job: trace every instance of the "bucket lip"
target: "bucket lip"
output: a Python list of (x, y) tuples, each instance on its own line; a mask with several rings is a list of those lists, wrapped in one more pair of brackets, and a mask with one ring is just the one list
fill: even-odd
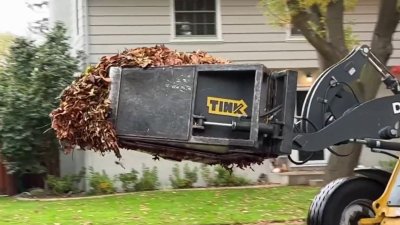
[(195, 67), (199, 70), (214, 68), (215, 69), (223, 69), (225, 70), (231, 68), (237, 70), (255, 70), (260, 69), (267, 70), (267, 68), (264, 64), (256, 63), (254, 64), (196, 64), (184, 65), (166, 66), (150, 67), (144, 68), (132, 67), (127, 66), (125, 67), (114, 66), (109, 68), (111, 69), (116, 68), (126, 70), (124, 69), (135, 70), (142, 70), (161, 69), (180, 68)]

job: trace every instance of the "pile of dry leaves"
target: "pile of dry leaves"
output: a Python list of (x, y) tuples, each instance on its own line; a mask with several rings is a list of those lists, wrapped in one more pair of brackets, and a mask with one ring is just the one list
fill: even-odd
[(104, 56), (96, 66), (88, 68), (81, 76), (62, 92), (60, 106), (51, 112), (52, 126), (56, 133), (57, 137), (63, 145), (67, 153), (72, 151), (75, 146), (79, 146), (80, 148), (103, 152), (108, 151), (114, 151), (117, 157), (121, 157), (120, 154), (116, 132), (111, 122), (107, 120), (110, 109), (110, 102), (108, 99), (111, 80), (108, 75), (109, 68), (114, 66), (143, 68), (152, 67), (181, 65), (200, 64), (225, 64), (227, 61), (215, 58), (204, 52), (199, 51), (191, 53), (184, 53), (175, 51), (161, 45), (153, 47), (146, 47), (126, 50), (121, 53), (111, 56)]

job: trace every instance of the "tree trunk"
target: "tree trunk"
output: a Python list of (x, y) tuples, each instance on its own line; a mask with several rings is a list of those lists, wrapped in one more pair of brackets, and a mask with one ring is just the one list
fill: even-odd
[(326, 27), (328, 42), (332, 44), (337, 50), (341, 57), (341, 58), (348, 54), (348, 50), (345, 41), (345, 35), (343, 26), (344, 20), (343, 16), (344, 14), (344, 0), (335, 0), (337, 1), (332, 1), (328, 4), (327, 8), (326, 17)]
[[(383, 64), (386, 64), (393, 50), (392, 41), (392, 36), (396, 29), (399, 19), (399, 13), (397, 10), (397, 0), (380, 0), (380, 7), (378, 19), (373, 35), (373, 39), (371, 43), (371, 47), (372, 51)], [(341, 157), (331, 154), (325, 174), (325, 183), (338, 178), (353, 175), (353, 170), (358, 164), (361, 153), (362, 146), (357, 144), (349, 144), (344, 146), (340, 146), (334, 149), (339, 153), (344, 154), (352, 153), (346, 157)], [(362, 73), (360, 79), (355, 87), (355, 92), (365, 101), (375, 98), (381, 83), (380, 80), (380, 76), (374, 68), (368, 64)]]

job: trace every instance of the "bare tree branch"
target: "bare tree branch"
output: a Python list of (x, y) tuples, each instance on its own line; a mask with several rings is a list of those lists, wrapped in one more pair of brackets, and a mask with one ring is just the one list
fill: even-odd
[(310, 9), (310, 21), (316, 25), (317, 26), (317, 30), (322, 38), (326, 38), (325, 35), (325, 24), (323, 23), (323, 19), (324, 17), (321, 12), (320, 7), (319, 9), (318, 5), (314, 4)]
[(301, 30), (304, 36), (308, 41), (317, 51), (324, 59), (327, 63), (331, 65), (340, 60), (344, 55), (335, 47), (325, 39), (318, 34), (311, 26), (310, 23), (311, 17), (310, 13), (301, 8), (298, 0), (288, 0), (287, 3), (289, 10), (291, 14), (292, 24), (296, 27)]
[(32, 32), (34, 34), (47, 34), (45, 33), (49, 32), (49, 19), (47, 18), (42, 18), (42, 19), (34, 21), (35, 22), (30, 23), (28, 28), (30, 32)]
[[(321, 38), (326, 39), (326, 27), (324, 22), (324, 16), (321, 12), (320, 8), (318, 5), (314, 4), (310, 9), (310, 20), (315, 26), (316, 24), (316, 30)], [(317, 52), (318, 56), (318, 63), (320, 68), (328, 68), (331, 64), (325, 60), (319, 52)]]
[(42, 1), (44, 2), (34, 3), (26, 3), (27, 7), (31, 9), (32, 10), (34, 10), (45, 7), (48, 7), (49, 3), (48, 1)]
[[(47, 34), (45, 33), (49, 32), (49, 19), (45, 17), (37, 20), (30, 23), (28, 28), (31, 33), (36, 34), (42, 35), (40, 34)], [(29, 8), (34, 11), (45, 8), (49, 6), (49, 4), (48, 0), (44, 0), (38, 3), (26, 3), (28, 7)]]
[(380, 8), (379, 13), (378, 20), (376, 24), (371, 45), (373, 51), (382, 62), (386, 63), (389, 59), (389, 58), (393, 51), (392, 36), (395, 31), (400, 19), (400, 14), (397, 7), (397, 0), (380, 0)]

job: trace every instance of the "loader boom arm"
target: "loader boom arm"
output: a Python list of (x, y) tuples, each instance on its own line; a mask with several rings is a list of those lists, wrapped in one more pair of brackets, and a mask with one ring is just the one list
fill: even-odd
[[(325, 71), (316, 81), (311, 88), (306, 97), (302, 110), (302, 117), (297, 129), (302, 131), (296, 135), (293, 140), (293, 148), (298, 150), (311, 152), (318, 151), (330, 146), (344, 143), (353, 142), (367, 143), (371, 146), (377, 145), (380, 139), (387, 139), (398, 138), (398, 122), (400, 119), (400, 89), (399, 82), (379, 60), (374, 55), (366, 45), (355, 49), (345, 58)], [(371, 65), (381, 75), (383, 84), (395, 95), (375, 99), (373, 100), (362, 102), (362, 96), (357, 96), (354, 88), (359, 80), (362, 73), (365, 72), (367, 65)], [(392, 143), (390, 147), (400, 149), (400, 144)], [(386, 143), (385, 145), (379, 147), (389, 147)]]
[[(371, 148), (400, 151), (400, 143), (387, 140), (399, 138), (400, 104), (400, 83), (381, 62), (377, 59), (368, 46), (362, 46), (353, 50), (347, 57), (323, 72), (310, 89), (306, 97), (302, 110), (302, 116), (295, 128), (298, 132), (293, 139), (293, 148), (300, 151), (315, 152), (332, 146), (354, 142), (363, 144)], [(373, 225), (395, 225), (400, 224), (400, 160), (398, 160), (393, 172), (382, 194), (383, 187), (377, 188), (377, 182), (366, 177), (343, 178), (333, 181), (325, 186), (311, 204), (307, 221), (307, 225), (346, 224)], [(366, 68), (370, 69), (374, 68), (380, 75), (385, 86), (390, 89), (393, 95), (366, 101), (354, 90), (361, 77), (372, 73), (366, 73)], [(385, 151), (375, 150), (375, 152), (380, 152), (398, 158), (394, 155)], [(376, 200), (376, 195), (382, 195)]]

